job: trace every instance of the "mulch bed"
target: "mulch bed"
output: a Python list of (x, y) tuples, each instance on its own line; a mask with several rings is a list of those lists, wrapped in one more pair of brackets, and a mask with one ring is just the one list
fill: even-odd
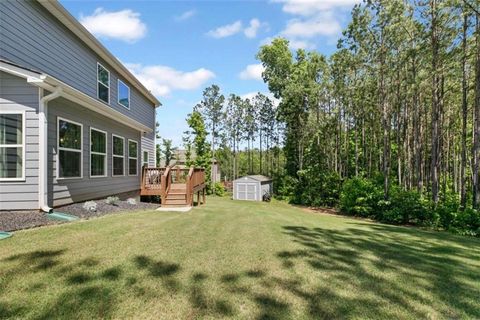
[(102, 216), (108, 214), (126, 212), (132, 211), (151, 210), (157, 209), (161, 205), (153, 203), (138, 202), (134, 205), (128, 204), (127, 201), (117, 201), (115, 205), (107, 204), (105, 200), (96, 200), (97, 207), (97, 211), (93, 212), (88, 211), (83, 208), (84, 202), (76, 203), (56, 208), (55, 207), (55, 211), (71, 214), (83, 219), (87, 219)]
[(48, 225), (57, 224), (62, 222), (48, 219), (47, 215), (38, 211), (0, 211), (0, 231), (12, 231), (31, 228)]
[[(55, 208), (55, 211), (74, 215), (82, 219), (88, 219), (105, 215), (126, 212), (148, 210), (153, 210), (158, 208), (160, 204), (142, 202), (138, 202), (134, 205), (128, 204), (127, 201), (119, 201), (114, 205), (107, 204), (105, 200), (97, 200), (97, 211), (93, 212), (88, 211), (83, 208), (84, 202), (76, 203)], [(45, 213), (34, 211), (0, 211), (0, 230), (9, 232), (18, 230), (62, 223), (62, 221), (50, 220)]]

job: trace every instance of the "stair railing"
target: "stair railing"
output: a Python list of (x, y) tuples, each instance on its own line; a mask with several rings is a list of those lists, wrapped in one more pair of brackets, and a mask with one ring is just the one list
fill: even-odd
[(171, 172), (170, 167), (166, 167), (165, 171), (161, 177), (161, 188), (162, 186), (161, 194), (161, 198), (162, 204), (165, 204), (167, 195), (170, 188), (171, 182)]
[(194, 183), (193, 185), (194, 172), (194, 168), (192, 165), (189, 169), (189, 170), (186, 181), (187, 203), (188, 204), (193, 205), (193, 191)]

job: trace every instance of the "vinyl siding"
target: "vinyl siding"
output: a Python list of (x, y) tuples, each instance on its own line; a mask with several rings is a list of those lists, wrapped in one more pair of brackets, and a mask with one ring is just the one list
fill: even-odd
[(142, 164), (143, 162), (143, 151), (147, 151), (149, 154), (149, 167), (154, 167), (156, 166), (155, 161), (155, 134), (156, 133), (152, 132), (142, 137)]
[(103, 61), (94, 51), (89, 48), (75, 35), (67, 29), (36, 1), (0, 1), (0, 53), (0, 57), (25, 67), (31, 68), (51, 75), (92, 97), (97, 99), (97, 62), (99, 62), (110, 71), (110, 107), (150, 127), (155, 129), (155, 113), (153, 104), (149, 101), (125, 79), (120, 79), (130, 87), (130, 111), (118, 103), (117, 88), (118, 76), (112, 67)]
[(25, 127), (26, 133), (25, 160), (25, 181), (0, 181), (0, 210), (18, 210), (37, 209), (38, 207), (38, 137), (38, 108), (39, 92), (38, 88), (29, 84), (23, 79), (6, 73), (0, 72), (0, 111), (25, 111), (25, 116), (26, 120)]
[[(141, 178), (141, 161), (142, 139), (140, 132), (119, 124), (113, 120), (93, 112), (81, 106), (62, 98), (58, 98), (49, 103), (48, 121), (49, 125), (48, 131), (49, 169), (49, 199), (50, 205), (57, 206), (70, 203), (106, 197), (110, 195), (139, 190)], [(83, 124), (83, 179), (57, 179), (57, 116)], [(97, 178), (90, 178), (90, 126), (107, 132), (107, 177)], [(125, 176), (112, 177), (112, 134), (118, 135), (125, 138), (125, 156), (124, 160)], [(138, 142), (137, 176), (128, 176), (128, 138)]]

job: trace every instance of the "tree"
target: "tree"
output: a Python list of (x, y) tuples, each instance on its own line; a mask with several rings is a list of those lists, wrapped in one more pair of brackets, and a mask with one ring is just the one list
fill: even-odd
[(189, 132), (192, 138), (189, 138), (192, 143), (193, 150), (195, 151), (195, 158), (193, 162), (195, 166), (204, 168), (207, 185), (210, 185), (211, 179), (210, 175), (211, 171), (212, 160), (210, 150), (210, 146), (207, 141), (208, 132), (207, 132), (204, 118), (198, 111), (194, 110), (187, 118), (187, 123), (190, 129)]
[(163, 148), (162, 150), (165, 161), (165, 165), (168, 166), (169, 166), (174, 157), (174, 153), (176, 152), (177, 148), (172, 146), (172, 140), (170, 139), (162, 139)]
[[(195, 107), (195, 110), (201, 113), (206, 121), (207, 127), (210, 131), (211, 136), (212, 162), (215, 158), (215, 152), (216, 140), (219, 136), (219, 133), (222, 129), (223, 126), (224, 112), (223, 113), (225, 97), (220, 93), (220, 88), (216, 85), (212, 85), (206, 88), (203, 92), (203, 98), (201, 102)], [(213, 176), (214, 180), (217, 178)]]
[(226, 110), (226, 122), (225, 128), (228, 141), (229, 139), (232, 150), (232, 181), (238, 177), (238, 161), (237, 156), (239, 145), (242, 140), (242, 125), (244, 117), (244, 107), (245, 105), (242, 99), (237, 95), (231, 94), (228, 100)]

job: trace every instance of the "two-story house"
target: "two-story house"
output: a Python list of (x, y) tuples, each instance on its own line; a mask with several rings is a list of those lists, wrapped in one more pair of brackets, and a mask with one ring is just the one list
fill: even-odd
[(0, 1), (0, 210), (42, 209), (48, 211), (50, 207), (117, 194), (136, 194), (140, 190), (141, 165), (155, 166), (155, 108), (161, 104), (108, 50), (56, 1), (48, 0), (29, 1)]

